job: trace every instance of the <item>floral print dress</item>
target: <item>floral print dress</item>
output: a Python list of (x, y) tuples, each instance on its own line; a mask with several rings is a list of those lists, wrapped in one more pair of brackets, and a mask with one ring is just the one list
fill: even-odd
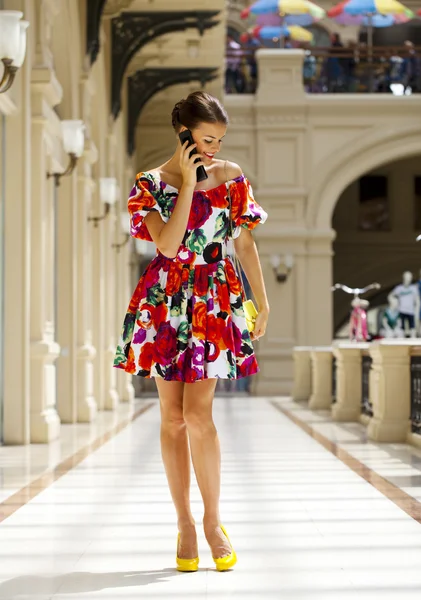
[[(158, 377), (168, 381), (180, 381), (190, 383), (210, 378), (236, 379), (257, 373), (259, 369), (244, 316), (241, 281), (227, 252), (229, 237), (229, 208), (228, 185), (231, 193), (233, 238), (239, 237), (241, 227), (252, 229), (259, 223), (265, 223), (268, 214), (255, 202), (250, 182), (243, 175), (209, 190), (194, 191), (186, 232), (175, 258), (168, 258), (159, 251), (143, 273), (133, 294), (126, 315), (113, 366), (129, 373), (147, 378)], [(128, 201), (132, 236), (152, 242), (143, 218), (151, 211), (158, 211), (164, 222), (168, 222), (177, 201), (178, 190), (149, 172), (138, 173)]]

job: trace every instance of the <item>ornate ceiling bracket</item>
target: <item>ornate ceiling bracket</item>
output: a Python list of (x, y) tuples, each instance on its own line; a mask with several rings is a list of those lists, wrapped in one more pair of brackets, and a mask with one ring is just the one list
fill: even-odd
[(206, 83), (215, 79), (218, 75), (218, 68), (187, 68), (168, 68), (156, 69), (149, 68), (137, 71), (134, 75), (128, 78), (128, 126), (127, 147), (129, 155), (133, 154), (135, 149), (136, 127), (139, 116), (143, 108), (149, 99), (158, 92), (168, 87), (176, 84), (187, 83), (194, 81), (199, 81), (203, 88)]
[(145, 45), (161, 35), (185, 30), (189, 28), (197, 28), (201, 36), (206, 31), (219, 23), (214, 19), (220, 11), (178, 11), (176, 12), (124, 12), (118, 17), (112, 20), (112, 65), (111, 98), (112, 113), (114, 118), (118, 116), (121, 106), (120, 94), (125, 72), (128, 65), (133, 56)]
[(100, 39), (99, 41), (101, 19), (106, 2), (106, 0), (87, 0), (86, 6), (87, 14), (87, 52), (91, 65), (96, 61), (100, 47)]

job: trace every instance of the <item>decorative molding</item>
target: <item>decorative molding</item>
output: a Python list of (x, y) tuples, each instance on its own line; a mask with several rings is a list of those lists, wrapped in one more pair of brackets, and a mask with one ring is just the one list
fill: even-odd
[(132, 0), (107, 0), (104, 10), (104, 17), (115, 17), (119, 15), (121, 11), (128, 8), (132, 4)]
[(112, 28), (112, 66), (111, 89), (111, 102), (113, 118), (117, 117), (121, 108), (121, 89), (126, 69), (131, 59), (142, 47), (156, 38), (165, 34), (183, 31), (189, 28), (197, 28), (201, 36), (206, 31), (219, 23), (214, 19), (220, 11), (198, 11), (156, 12), (124, 12), (118, 17), (111, 20)]
[(86, 25), (87, 39), (87, 52), (91, 65), (96, 61), (100, 47), (100, 30), (101, 18), (106, 4), (106, 0), (87, 0), (86, 7), (86, 17), (87, 21)]
[(207, 83), (213, 80), (218, 76), (217, 72), (219, 68), (210, 68), (208, 67), (196, 68), (185, 67), (187, 68), (151, 68), (139, 70), (132, 76), (128, 78), (128, 119), (127, 123), (128, 129), (127, 142), (128, 146), (127, 148), (129, 155), (132, 155), (135, 149), (135, 141), (136, 125), (141, 112), (148, 100), (158, 92), (170, 86), (183, 83), (188, 83), (192, 81), (199, 81), (203, 87)]

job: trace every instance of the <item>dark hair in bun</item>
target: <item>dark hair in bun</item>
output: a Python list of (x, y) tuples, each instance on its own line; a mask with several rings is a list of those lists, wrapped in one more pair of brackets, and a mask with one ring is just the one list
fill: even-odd
[(187, 98), (176, 103), (172, 112), (172, 125), (177, 134), (183, 126), (191, 130), (196, 128), (201, 122), (212, 123), (222, 123), (227, 126), (229, 120), (226, 111), (218, 99), (207, 93), (202, 91), (191, 92)]

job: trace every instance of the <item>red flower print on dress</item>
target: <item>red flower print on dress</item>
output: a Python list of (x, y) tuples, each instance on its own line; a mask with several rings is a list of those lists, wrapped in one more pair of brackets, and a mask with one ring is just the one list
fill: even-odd
[(154, 344), (151, 342), (146, 342), (141, 348), (141, 350), (138, 361), (138, 364), (143, 370), (150, 371), (153, 359), (154, 349)]
[(195, 272), (193, 292), (196, 296), (201, 297), (206, 296), (209, 288), (209, 274), (207, 266), (198, 266)]
[(130, 345), (128, 353), (126, 370), (130, 373), (135, 373), (136, 369), (135, 360), (135, 356), (133, 348)]
[(207, 339), (215, 344), (215, 346), (219, 348), (219, 350), (226, 350), (227, 348), (224, 337), (224, 331), (226, 327), (225, 320), (212, 314), (211, 313), (208, 317)]
[(199, 229), (209, 218), (212, 212), (212, 208), (210, 200), (203, 194), (198, 193), (194, 195), (193, 200), (191, 206), (189, 218), (187, 226), (188, 230), (192, 230)]
[(207, 320), (207, 307), (205, 302), (198, 301), (196, 302), (193, 310), (192, 321), (192, 330), (193, 336), (199, 339), (206, 340)]
[(182, 267), (178, 263), (174, 262), (170, 266), (168, 273), (167, 281), (165, 291), (168, 296), (172, 296), (176, 294), (179, 290), (181, 285), (181, 275)]
[(164, 366), (170, 364), (177, 354), (177, 337), (175, 328), (168, 322), (162, 322), (159, 326), (155, 339), (154, 348), (154, 361)]
[(240, 280), (237, 274), (231, 261), (227, 261), (225, 267), (226, 280), (230, 293), (237, 295), (241, 294), (241, 289), (242, 289)]
[(215, 208), (224, 209), (229, 206), (227, 190), (226, 186), (223, 184), (212, 190), (210, 197), (211, 205)]

